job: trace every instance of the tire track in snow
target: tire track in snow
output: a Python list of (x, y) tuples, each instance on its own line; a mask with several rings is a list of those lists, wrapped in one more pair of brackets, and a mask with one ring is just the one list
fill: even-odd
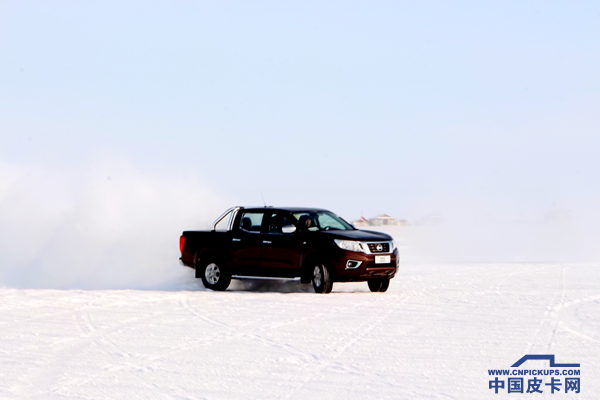
[[(126, 363), (120, 362), (118, 364), (112, 363), (103, 365), (101, 372), (89, 375), (85, 379), (69, 382), (70, 387), (78, 387), (94, 381), (100, 376), (109, 371), (113, 373), (129, 369), (137, 370), (145, 366), (149, 363), (153, 363), (162, 359), (200, 347), (203, 347), (226, 341), (238, 339), (242, 337), (249, 337), (263, 331), (267, 331), (299, 322), (306, 321), (307, 317), (303, 317), (285, 321), (281, 321), (270, 323), (249, 331), (239, 331), (235, 332), (231, 329), (229, 333), (215, 332), (207, 339), (200, 341), (196, 340), (175, 347), (171, 347), (165, 350), (153, 353)], [(253, 325), (257, 321), (252, 320), (232, 325), (227, 325), (225, 327), (238, 329), (247, 325)], [(239, 300), (238, 296), (229, 296), (226, 303)], [(181, 299), (177, 300), (180, 307), (182, 306)], [(315, 315), (321, 317), (323, 313)], [(117, 347), (119, 345), (112, 343)], [(216, 302), (212, 304), (220, 303)]]
[[(132, 325), (135, 329), (139, 328), (134, 324), (167, 314), (176, 316), (171, 307), (167, 307), (167, 311), (154, 313), (142, 318), (132, 318), (116, 327), (98, 332), (93, 339), (93, 343), (100, 344), (105, 344), (112, 348), (112, 353), (122, 356), (135, 357), (140, 355), (134, 355), (122, 349), (122, 345), (109, 338), (111, 334), (122, 330)], [(192, 315), (199, 320), (206, 322), (214, 326), (218, 326), (232, 328), (245, 325), (244, 323), (229, 325), (208, 317), (204, 317), (193, 309), (189, 301), (190, 296), (196, 293), (192, 291), (175, 294), (167, 297), (156, 298), (150, 300), (162, 303), (168, 303), (174, 300), (179, 307)], [(150, 356), (139, 361), (131, 362), (124, 362), (120, 359), (118, 363), (109, 363), (101, 367), (102, 371), (91, 376), (88, 375), (85, 379), (72, 380), (62, 387), (63, 390), (81, 386), (92, 382), (97, 378), (107, 372), (117, 372), (126, 369), (133, 369), (138, 370), (142, 368), (142, 364), (147, 364), (148, 361), (152, 361)], [(233, 296), (221, 297), (223, 293), (216, 293), (213, 301), (203, 304), (209, 308), (216, 305), (221, 305), (237, 301)], [(149, 303), (147, 300), (139, 303)], [(171, 354), (168, 350), (165, 354)]]
[[(557, 323), (555, 329), (558, 327), (567, 332), (581, 338), (593, 343), (600, 343), (600, 340), (584, 333), (579, 330), (575, 329), (569, 325), (565, 318), (560, 318), (561, 315), (564, 315), (567, 310), (574, 307), (578, 307), (584, 305), (594, 302), (600, 302), (600, 295), (590, 296), (584, 297), (574, 300), (567, 302), (564, 301), (564, 294), (563, 297), (563, 301), (558, 305), (553, 308), (553, 310), (556, 315)], [(564, 284), (566, 287), (566, 278)]]
[[(229, 327), (230, 325), (226, 323), (204, 315), (201, 313), (197, 312), (195, 308), (191, 305), (190, 300), (191, 296), (187, 295), (182, 297), (179, 301), (179, 306), (190, 314), (196, 319), (198, 319), (208, 323), (212, 325)], [(229, 302), (233, 300), (230, 299)], [(214, 305), (215, 303), (210, 304)]]
[(561, 276), (559, 286), (561, 287), (560, 292), (560, 298), (557, 305), (553, 305), (551, 310), (550, 315), (553, 321), (551, 321), (552, 329), (548, 340), (545, 347), (545, 353), (549, 352), (551, 346), (557, 330), (561, 322), (558, 314), (558, 309), (561, 308), (565, 301), (566, 293), (566, 266), (563, 265), (561, 269)]
[(545, 270), (549, 267), (545, 266), (540, 267), (533, 270), (529, 269), (521, 269), (511, 273), (507, 276), (506, 276), (502, 279), (493, 287), (491, 289), (495, 294), (501, 295), (501, 293), (500, 288), (508, 281), (514, 277), (520, 275), (524, 275), (528, 274), (535, 273), (541, 270)]
[[(111, 333), (119, 331), (126, 327), (145, 320), (151, 319), (158, 315), (166, 314), (167, 311), (149, 314), (142, 317), (137, 316), (120, 322), (116, 325), (105, 328), (97, 328), (92, 322), (90, 310), (94, 308), (91, 303), (97, 301), (97, 296), (87, 301), (87, 304), (70, 313), (74, 315), (77, 326), (82, 333), (79, 337), (71, 337), (53, 342), (53, 346), (58, 346), (50, 350), (53, 354), (49, 359), (39, 363), (34, 370), (10, 387), (9, 391), (19, 393), (19, 398), (32, 398), (38, 397), (45, 398), (44, 393), (48, 393), (48, 387), (52, 386), (59, 378), (58, 376), (64, 368), (57, 368), (56, 365), (64, 365), (77, 356), (85, 346), (95, 342)], [(137, 304), (146, 304), (150, 302), (165, 301), (164, 297), (139, 300)], [(132, 305), (119, 300), (107, 305), (103, 305), (102, 310), (120, 304)], [(36, 345), (23, 350), (30, 352), (41, 347)], [(35, 392), (26, 391), (22, 389), (31, 386), (35, 387)], [(87, 316), (81, 316), (83, 311)], [(23, 397), (23, 393), (27, 393), (27, 396)], [(32, 386), (30, 382), (36, 383)], [(173, 298), (177, 296), (169, 296)]]
[[(561, 271), (557, 279), (556, 288), (552, 297), (547, 303), (544, 314), (532, 339), (526, 346), (522, 354), (532, 354), (533, 348), (538, 341), (538, 339), (543, 333), (544, 328), (548, 324), (552, 324), (552, 319), (557, 319), (554, 310), (558, 298), (560, 295), (563, 303), (566, 291), (565, 274), (565, 265), (561, 265)], [(547, 351), (549, 347), (554, 334), (555, 327), (550, 333), (550, 338), (546, 340), (543, 346), (544, 350), (542, 351)]]
[[(362, 325), (358, 330), (358, 334), (353, 332), (337, 342), (344, 342), (342, 346), (333, 348), (330, 352), (330, 354), (324, 362), (320, 362), (316, 368), (290, 390), (283, 394), (278, 393), (270, 396), (276, 398), (283, 398), (288, 399), (306, 387), (307, 384), (312, 381), (325, 369), (333, 365), (338, 358), (349, 348), (357, 342), (365, 337), (375, 328), (381, 325), (381, 323), (391, 316), (400, 306), (408, 301), (412, 297), (409, 295), (404, 295), (396, 303), (393, 307), (389, 309), (383, 314)], [(313, 364), (308, 367), (313, 368)]]

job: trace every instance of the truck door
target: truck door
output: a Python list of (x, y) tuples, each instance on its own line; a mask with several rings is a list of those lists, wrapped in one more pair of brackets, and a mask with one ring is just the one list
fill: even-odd
[(292, 233), (284, 233), (282, 227), (293, 225), (291, 215), (279, 212), (270, 212), (266, 214), (267, 219), (266, 224), (266, 231), (264, 235), (263, 246), (261, 254), (263, 271), (269, 276), (288, 277), (299, 276), (299, 249), (300, 239), (297, 231)]
[(264, 212), (258, 211), (242, 211), (240, 216), (232, 230), (231, 241), (231, 248), (232, 262), (237, 275), (260, 275), (261, 259), (261, 248), (263, 244), (263, 235), (261, 231), (264, 219)]

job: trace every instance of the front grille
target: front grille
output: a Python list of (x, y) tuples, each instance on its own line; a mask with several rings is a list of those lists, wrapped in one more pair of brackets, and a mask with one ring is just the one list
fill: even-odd
[[(371, 253), (388, 253), (389, 251), (389, 243), (368, 243), (369, 249)], [(379, 248), (378, 250), (378, 246), (382, 246)]]

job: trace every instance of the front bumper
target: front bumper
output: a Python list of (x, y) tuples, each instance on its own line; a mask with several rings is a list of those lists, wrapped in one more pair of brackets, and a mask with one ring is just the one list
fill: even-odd
[[(399, 266), (399, 254), (397, 248), (391, 253), (368, 254), (341, 250), (335, 255), (334, 260), (337, 276), (337, 281), (345, 282), (352, 281), (364, 281), (376, 278), (381, 278), (385, 277), (390, 278), (394, 278)], [(375, 257), (381, 255), (385, 256), (390, 255), (390, 263), (381, 264), (375, 263)], [(356, 264), (353, 262), (360, 262), (359, 267), (353, 268)]]

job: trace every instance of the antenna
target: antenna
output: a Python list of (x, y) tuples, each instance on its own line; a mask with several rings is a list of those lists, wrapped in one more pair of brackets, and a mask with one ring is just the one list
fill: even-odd
[(264, 207), (267, 207), (266, 204), (264, 197), (261, 191), (261, 197), (263, 201)]

